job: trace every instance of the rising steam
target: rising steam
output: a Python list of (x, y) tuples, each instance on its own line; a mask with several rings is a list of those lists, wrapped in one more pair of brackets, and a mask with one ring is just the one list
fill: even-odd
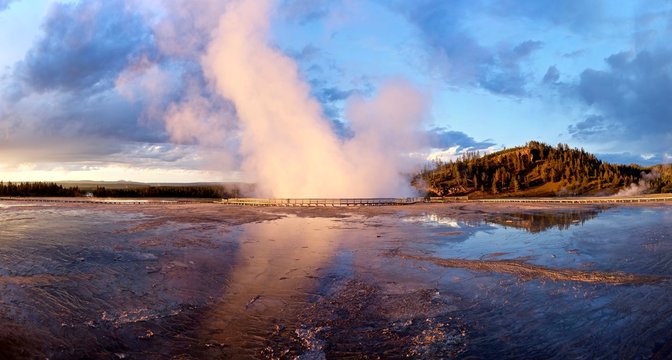
[(301, 77), (297, 66), (292, 59), (268, 45), (271, 3), (267, 0), (242, 0), (230, 3), (217, 28), (201, 62), (206, 76), (220, 95), (233, 102), (240, 122), (240, 152), (243, 158), (242, 171), (255, 177), (260, 196), (285, 197), (375, 197), (409, 195), (410, 188), (403, 174), (412, 170), (413, 163), (408, 155), (422, 143), (419, 129), (426, 110), (427, 101), (424, 95), (404, 81), (392, 81), (382, 86), (377, 97), (371, 100), (359, 98), (351, 101), (346, 110), (355, 135), (347, 141), (340, 140), (331, 129), (318, 102), (310, 96), (310, 88)]
[(654, 168), (650, 173), (646, 173), (642, 172), (639, 181), (636, 183), (631, 183), (629, 187), (622, 189), (616, 194), (613, 196), (631, 196), (645, 194), (649, 193), (653, 191), (650, 186), (651, 182), (656, 180), (660, 178), (660, 173)]

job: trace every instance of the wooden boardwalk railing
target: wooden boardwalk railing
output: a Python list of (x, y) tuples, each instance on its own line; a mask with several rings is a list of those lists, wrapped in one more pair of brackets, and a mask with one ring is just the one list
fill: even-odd
[(418, 197), (412, 198), (352, 198), (348, 199), (320, 198), (299, 198), (295, 199), (285, 198), (239, 198), (225, 199), (221, 202), (228, 204), (258, 206), (289, 206), (296, 207), (300, 206), (313, 207), (332, 207), (355, 206), (373, 206), (396, 205), (403, 205), (424, 202), (424, 198)]

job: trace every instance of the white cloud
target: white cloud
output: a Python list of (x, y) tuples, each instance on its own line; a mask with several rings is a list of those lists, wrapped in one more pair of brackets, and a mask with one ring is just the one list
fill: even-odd
[(462, 148), (458, 145), (445, 149), (432, 149), (425, 159), (432, 161), (439, 160), (443, 162), (447, 162), (452, 161), (459, 159), (462, 155), (468, 152), (477, 152), (483, 155), (491, 153), (497, 151), (501, 150), (501, 146), (495, 146), (495, 145), (482, 149), (478, 149), (471, 147)]
[(458, 145), (446, 149), (443, 150), (433, 149), (427, 157), (427, 160), (431, 161), (438, 160), (445, 162), (458, 158), (458, 149), (461, 147)]

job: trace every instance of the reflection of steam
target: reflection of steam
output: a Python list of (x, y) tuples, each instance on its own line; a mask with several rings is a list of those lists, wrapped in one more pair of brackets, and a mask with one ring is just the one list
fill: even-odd
[(267, 36), (270, 26), (271, 1), (266, 0), (242, 0), (232, 2), (222, 17), (202, 62), (206, 75), (220, 94), (234, 103), (241, 125), (240, 150), (244, 158), (243, 171), (256, 177), (259, 195), (277, 197), (376, 197), (410, 195), (409, 183), (401, 177), (401, 173), (410, 172), (408, 156), (420, 143), (417, 129), (426, 110), (426, 101), (423, 95), (403, 81), (390, 83), (380, 90), (377, 98), (371, 101), (356, 99), (348, 107), (348, 112), (355, 134), (354, 138), (343, 142), (334, 134), (323, 115), (319, 104), (310, 94), (310, 87), (301, 78), (298, 67), (293, 60), (268, 44)]
[(614, 196), (631, 196), (649, 193), (651, 189), (649, 185), (651, 181), (657, 180), (660, 176), (659, 172), (655, 168), (649, 173), (641, 173), (641, 178), (637, 183), (633, 183), (627, 188), (621, 190)]
[(239, 346), (250, 342), (250, 334), (258, 335), (269, 330), (268, 319), (282, 319), (299, 309), (290, 309), (306, 301), (306, 295), (314, 290), (316, 285), (315, 275), (334, 255), (340, 236), (340, 230), (332, 228), (332, 220), (323, 218), (307, 219), (290, 217), (275, 221), (244, 226), (239, 249), (233, 268), (228, 278), (228, 286), (219, 303), (213, 306), (212, 313), (208, 315), (203, 325), (208, 337), (223, 343)]

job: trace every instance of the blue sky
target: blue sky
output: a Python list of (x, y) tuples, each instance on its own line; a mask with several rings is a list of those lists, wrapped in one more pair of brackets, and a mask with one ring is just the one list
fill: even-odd
[[(667, 1), (488, 1), (280, 0), (273, 4), (270, 44), (292, 58), (335, 131), (343, 138), (351, 136), (345, 109), (352, 96), (372, 97), (387, 78), (405, 78), (431, 97), (424, 154), (452, 154), (466, 149), (481, 150), (521, 145), (530, 140), (581, 147), (611, 162), (650, 164), (672, 161), (672, 5)], [(244, 181), (237, 149), (235, 107), (212, 91), (199, 63), (220, 15), (228, 9), (224, 0), (108, 1), (0, 0), (0, 176), (0, 180), (49, 180), (72, 179), (163, 181)], [(207, 104), (208, 114), (227, 113), (228, 120), (180, 134), (162, 120), (172, 105), (193, 98), (194, 93)]]

